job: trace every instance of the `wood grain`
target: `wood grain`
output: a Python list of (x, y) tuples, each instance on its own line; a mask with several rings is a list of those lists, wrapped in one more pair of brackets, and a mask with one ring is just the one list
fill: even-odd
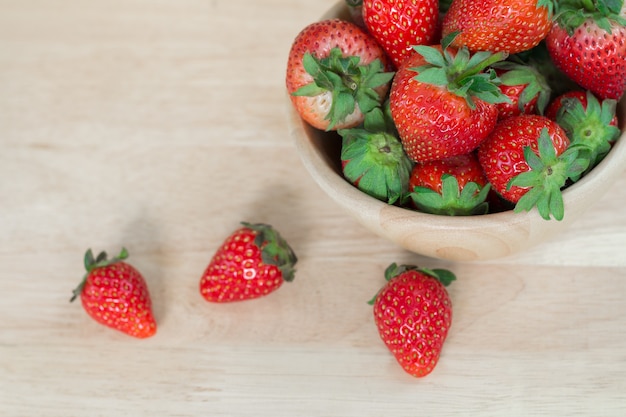
[[(626, 258), (626, 181), (622, 177), (593, 208), (552, 241), (509, 258), (472, 264), (433, 260), (406, 251), (364, 229), (323, 193), (302, 166), (289, 131), (283, 79), (288, 46), (300, 29), (323, 14), (335, 1), (265, 0), (256, 2), (207, 0), (156, 1), (0, 0), (0, 363), (0, 415), (10, 417), (135, 416), (403, 416), (426, 415), (517, 416), (623, 416), (626, 411)], [(403, 373), (380, 342), (367, 302), (383, 282), (382, 272), (391, 261), (450, 268), (460, 277), (450, 290), (454, 305), (454, 322), (439, 365), (429, 377), (418, 381)], [(300, 258), (296, 279), (265, 299), (225, 306), (205, 303), (197, 290), (200, 275), (216, 247), (242, 219), (274, 224), (293, 246)], [(68, 298), (82, 275), (82, 255), (86, 249), (117, 251), (123, 244), (129, 249), (132, 263), (147, 277), (160, 330), (152, 339), (135, 340), (94, 323)]]

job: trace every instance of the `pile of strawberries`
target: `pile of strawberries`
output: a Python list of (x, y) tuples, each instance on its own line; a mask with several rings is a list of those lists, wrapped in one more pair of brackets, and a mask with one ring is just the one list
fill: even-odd
[(286, 85), (295, 109), (307, 123), (320, 130), (335, 131), (340, 137), (343, 176), (362, 191), (382, 201), (423, 212), (446, 215), (476, 215), (505, 210), (528, 211), (536, 207), (542, 218), (561, 220), (564, 216), (562, 190), (580, 179), (603, 159), (620, 135), (615, 107), (626, 89), (626, 6), (623, 0), (427, 0), (405, 1), (381, 0), (346, 1), (347, 17), (318, 21), (304, 28), (294, 40), (287, 62)]

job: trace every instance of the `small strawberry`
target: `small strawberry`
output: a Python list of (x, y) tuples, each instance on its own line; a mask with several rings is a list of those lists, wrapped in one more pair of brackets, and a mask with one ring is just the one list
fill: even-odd
[(490, 188), (482, 168), (475, 154), (470, 153), (440, 160), (430, 161), (416, 164), (412, 171), (409, 183), (410, 195), (413, 205), (420, 211), (433, 214), (452, 215), (464, 215), (485, 214), (488, 210), (487, 198)]
[(421, 45), (414, 47), (417, 53), (408, 58), (398, 70), (393, 80), (390, 95), (390, 106), (393, 119), (407, 155), (416, 162), (424, 162), (469, 153), (486, 137), (496, 124), (498, 113), (495, 103), (509, 100), (498, 89), (498, 80), (494, 71), (484, 71), (488, 66), (505, 58), (506, 54), (501, 53), (495, 54), (484, 52), (471, 55), (466, 48), (456, 49), (447, 47), (452, 37), (448, 37), (442, 41), (442, 47)]
[(540, 43), (545, 37), (552, 26), (553, 0), (453, 0), (443, 20), (442, 29), (443, 37), (458, 31), (458, 35), (452, 45), (458, 47), (465, 46), (472, 51), (503, 51), (514, 54), (531, 49)]
[(288, 244), (273, 227), (265, 224), (254, 224), (243, 222), (243, 226), (232, 233), (215, 253), (201, 278), (199, 286), (200, 293), (209, 302), (227, 302), (254, 299), (268, 294), (278, 289), (286, 281), (291, 282), (294, 278), (297, 257)]
[(437, 31), (438, 27), (437, 23), (439, 18), (438, 0), (421, 0), (405, 1), (383, 0), (363, 0), (362, 11), (365, 24), (371, 34), (383, 48), (397, 68), (409, 56), (414, 53), (413, 46), (418, 45), (427, 45), (432, 43), (438, 35)]
[(546, 46), (556, 66), (570, 78), (584, 88), (590, 90), (599, 98), (619, 100), (626, 90), (626, 4), (621, 0), (597, 0), (593, 1), (583, 0), (573, 0), (559, 3), (559, 10), (555, 23), (546, 38)]
[[(342, 138), (341, 158), (344, 177), (360, 190), (377, 199), (393, 204), (400, 200), (407, 193), (409, 178), (413, 163), (407, 156), (397, 135), (390, 116), (386, 117), (382, 109), (375, 109), (367, 115), (364, 127), (338, 130)], [(388, 110), (388, 104), (384, 107)]]
[(570, 142), (562, 128), (555, 122), (543, 116), (537, 115), (521, 115), (505, 119), (499, 123), (478, 149), (478, 158), (492, 187), (505, 199), (515, 204), (515, 212), (527, 211), (536, 206), (543, 219), (550, 219), (550, 215), (558, 220), (562, 220), (564, 212), (561, 190), (571, 178), (577, 175), (586, 168), (578, 158), (578, 153), (574, 150), (566, 152)]
[(119, 255), (108, 260), (106, 252), (101, 252), (95, 259), (90, 248), (86, 253), (84, 259), (84, 264), (87, 271), (80, 284), (74, 291), (70, 301), (80, 297), (83, 308), (96, 322), (138, 338), (146, 338), (152, 336), (156, 333), (157, 327), (152, 311), (151, 300), (146, 282), (140, 273), (132, 266), (124, 261), (129, 257), (126, 249), (122, 249)]
[(496, 104), (498, 111), (498, 117), (500, 121), (505, 118), (522, 114), (542, 114), (548, 104), (551, 94), (551, 89), (547, 81), (541, 73), (532, 66), (511, 61), (503, 61), (494, 65), (497, 75), (501, 81), (500, 88), (503, 94), (510, 98), (510, 103), (505, 102)]
[(295, 108), (302, 118), (312, 126), (324, 130), (333, 130), (357, 126), (363, 122), (364, 114), (379, 106), (386, 96), (393, 73), (385, 71), (389, 65), (385, 53), (372, 37), (353, 23), (337, 19), (331, 19), (314, 23), (304, 28), (296, 37), (289, 52), (286, 75), (286, 87)]
[(616, 104), (615, 100), (606, 99), (601, 102), (595, 97), (591, 91), (582, 91), (578, 90), (565, 93), (555, 98), (548, 108), (546, 116), (557, 122), (564, 130), (571, 142), (570, 148), (576, 148), (579, 152), (579, 157), (588, 160), (587, 172), (600, 162), (610, 150), (612, 145), (620, 135), (620, 131), (617, 125)]
[(404, 370), (412, 376), (423, 377), (431, 373), (437, 364), (452, 321), (452, 302), (445, 287), (457, 278), (451, 271), (440, 269), (421, 269), (411, 265), (401, 265), (392, 264), (385, 270), (386, 285), (382, 288), (373, 301), (373, 309), (374, 319), (381, 339)]

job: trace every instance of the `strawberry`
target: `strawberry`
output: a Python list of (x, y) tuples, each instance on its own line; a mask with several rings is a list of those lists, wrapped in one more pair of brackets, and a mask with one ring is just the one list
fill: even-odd
[(452, 321), (452, 302), (445, 287), (456, 279), (452, 272), (441, 269), (421, 269), (411, 265), (401, 265), (391, 264), (385, 271), (386, 283), (373, 300), (373, 310), (374, 318), (380, 337), (402, 368), (412, 376), (423, 377), (431, 373), (437, 364)]
[(385, 71), (389, 65), (385, 53), (372, 37), (353, 23), (337, 19), (331, 19), (314, 23), (304, 28), (296, 37), (289, 52), (286, 75), (286, 86), (294, 107), (303, 119), (313, 127), (324, 130), (333, 130), (357, 126), (364, 121), (364, 114), (379, 106), (386, 96), (393, 73)]
[(563, 220), (564, 210), (561, 189), (566, 185), (567, 180), (579, 174), (584, 169), (576, 151), (566, 152), (570, 142), (566, 134), (558, 124), (544, 116), (536, 115), (521, 115), (505, 119), (499, 123), (478, 149), (478, 158), (492, 187), (505, 199), (515, 204), (515, 212), (527, 211), (536, 206), (541, 216), (549, 220), (551, 216), (558, 220)]
[(201, 278), (199, 286), (201, 295), (209, 302), (227, 302), (254, 299), (268, 294), (280, 288), (284, 281), (293, 281), (295, 272), (294, 267), (297, 261), (296, 255), (288, 244), (272, 226), (264, 224), (254, 224), (243, 222), (243, 226), (232, 233), (215, 253)]
[(383, 0), (363, 0), (362, 9), (363, 19), (367, 28), (371, 34), (383, 48), (397, 68), (406, 58), (414, 53), (412, 46), (431, 44), (438, 35), (437, 31), (438, 27), (437, 23), (439, 18), (438, 0), (421, 0), (405, 1)]
[(578, 90), (565, 93), (555, 98), (548, 108), (546, 116), (557, 122), (564, 130), (571, 142), (570, 147), (575, 147), (579, 152), (579, 156), (586, 159), (588, 164), (587, 171), (593, 168), (610, 150), (612, 145), (620, 135), (620, 131), (617, 125), (616, 104), (615, 100), (607, 99), (600, 102), (591, 91), (582, 91)]
[(626, 4), (621, 0), (612, 1), (608, 0), (572, 0), (560, 2), (559, 11), (555, 23), (546, 38), (546, 45), (555, 65), (570, 78), (582, 87), (591, 91), (601, 99), (610, 99), (619, 100), (626, 89)]
[(551, 89), (547, 81), (541, 73), (533, 66), (511, 61), (503, 61), (494, 65), (497, 74), (501, 82), (500, 87), (502, 93), (510, 99), (510, 102), (497, 103), (498, 113), (498, 119), (501, 120), (505, 118), (522, 114), (543, 114), (551, 95)]
[(344, 177), (360, 190), (373, 197), (391, 204), (395, 203), (407, 194), (409, 178), (413, 163), (406, 155), (393, 126), (393, 122), (388, 114), (388, 102), (385, 106), (386, 112), (381, 109), (376, 109), (369, 113), (363, 126), (355, 128), (338, 130), (342, 138), (341, 158)]
[(466, 48), (457, 49), (448, 47), (451, 37), (447, 37), (442, 42), (442, 46), (427, 46), (421, 45), (414, 48), (417, 53), (409, 57), (398, 70), (393, 80), (390, 95), (390, 105), (391, 113), (407, 155), (416, 162), (424, 162), (469, 153), (486, 137), (496, 124), (498, 111), (494, 103), (509, 100), (500, 92), (494, 70), (483, 71), (488, 66), (503, 59), (507, 54), (492, 54), (485, 52), (471, 55)]
[(474, 152), (440, 160), (430, 161), (416, 164), (412, 171), (408, 186), (412, 191), (409, 195), (414, 206), (420, 211), (433, 214), (462, 215), (485, 214), (488, 209), (487, 199), (490, 187), (480, 164)]
[(442, 25), (443, 36), (458, 32), (458, 36), (452, 44), (457, 47), (466, 46), (472, 51), (503, 51), (514, 54), (531, 49), (540, 43), (545, 37), (552, 26), (553, 0), (453, 0), (444, 18)]
[(74, 291), (70, 301), (80, 297), (83, 308), (96, 322), (138, 338), (146, 338), (152, 336), (156, 333), (157, 327), (152, 311), (152, 304), (147, 285), (141, 274), (132, 266), (124, 261), (128, 258), (128, 252), (125, 248), (114, 258), (108, 260), (106, 252), (101, 252), (95, 259), (90, 248), (86, 253), (84, 259), (84, 264), (87, 271), (80, 284)]

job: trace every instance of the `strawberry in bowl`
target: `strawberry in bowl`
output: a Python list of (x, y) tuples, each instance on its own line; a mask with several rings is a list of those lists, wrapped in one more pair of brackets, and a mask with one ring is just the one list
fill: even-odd
[[(541, 22), (532, 40), (525, 40), (520, 48), (503, 48), (470, 42), (477, 27), (461, 22), (460, 16), (452, 16), (468, 0), (453, 0), (447, 9), (439, 9), (441, 32), (431, 42), (412, 38), (413, 46), (402, 62), (396, 64), (385, 47), (385, 41), (371, 35), (384, 52), (381, 62), (393, 63), (380, 70), (382, 74), (391, 74), (379, 101), (363, 112), (361, 122), (336, 131), (308, 123), (289, 97), (291, 131), (303, 164), (320, 187), (341, 207), (371, 231), (413, 252), (430, 257), (460, 261), (486, 260), (511, 255), (551, 238), (567, 228), (589, 209), (608, 189), (615, 178), (622, 174), (626, 156), (624, 128), (626, 110), (623, 95), (625, 76), (617, 75), (609, 96), (568, 74), (567, 65), (559, 64), (549, 38), (565, 8), (564, 2), (518, 2), (520, 6), (533, 12)], [(342, 168), (342, 137), (353, 136), (350, 129), (366, 129), (375, 114), (387, 114), (393, 122), (381, 128), (387, 137), (399, 140), (405, 152), (395, 150), (398, 160), (386, 159), (385, 178), (393, 178), (393, 198), (378, 198), (367, 193), (346, 177)], [(445, 198), (440, 190), (428, 191), (415, 202), (416, 191), (424, 193), (424, 187), (411, 184), (405, 157), (416, 167), (467, 154), (477, 154), (488, 183), (472, 186), (464, 193), (454, 182), (452, 169), (439, 175), (448, 183)], [(570, 90), (579, 90), (598, 98), (588, 107), (568, 101), (556, 119), (548, 114), (549, 104)], [(496, 136), (516, 135), (536, 125), (531, 139), (509, 146), (510, 152), (497, 153)], [(611, 2), (605, 20), (616, 37), (621, 33), (623, 2)], [(318, 20), (336, 19), (353, 22), (354, 6), (339, 2)], [(477, 200), (477, 209), (437, 212), (419, 199), (430, 198), (428, 205), (452, 205)], [(614, 57), (610, 69), (600, 64), (611, 76), (618, 74), (626, 54)], [(601, 115), (593, 116), (593, 133), (581, 123), (587, 108)], [(368, 34), (368, 24), (360, 24), (360, 31)], [(289, 80), (293, 68), (290, 60), (286, 73)], [(511, 2), (492, 0), (502, 8)], [(558, 132), (558, 141), (551, 142), (552, 131)], [(566, 7), (576, 7), (577, 1), (570, 1)], [(497, 162), (498, 158), (509, 161), (509, 165)], [(521, 121), (521, 125), (512, 130), (511, 125)], [(386, 168), (397, 166), (395, 174)], [(600, 123), (611, 127), (599, 129)]]

